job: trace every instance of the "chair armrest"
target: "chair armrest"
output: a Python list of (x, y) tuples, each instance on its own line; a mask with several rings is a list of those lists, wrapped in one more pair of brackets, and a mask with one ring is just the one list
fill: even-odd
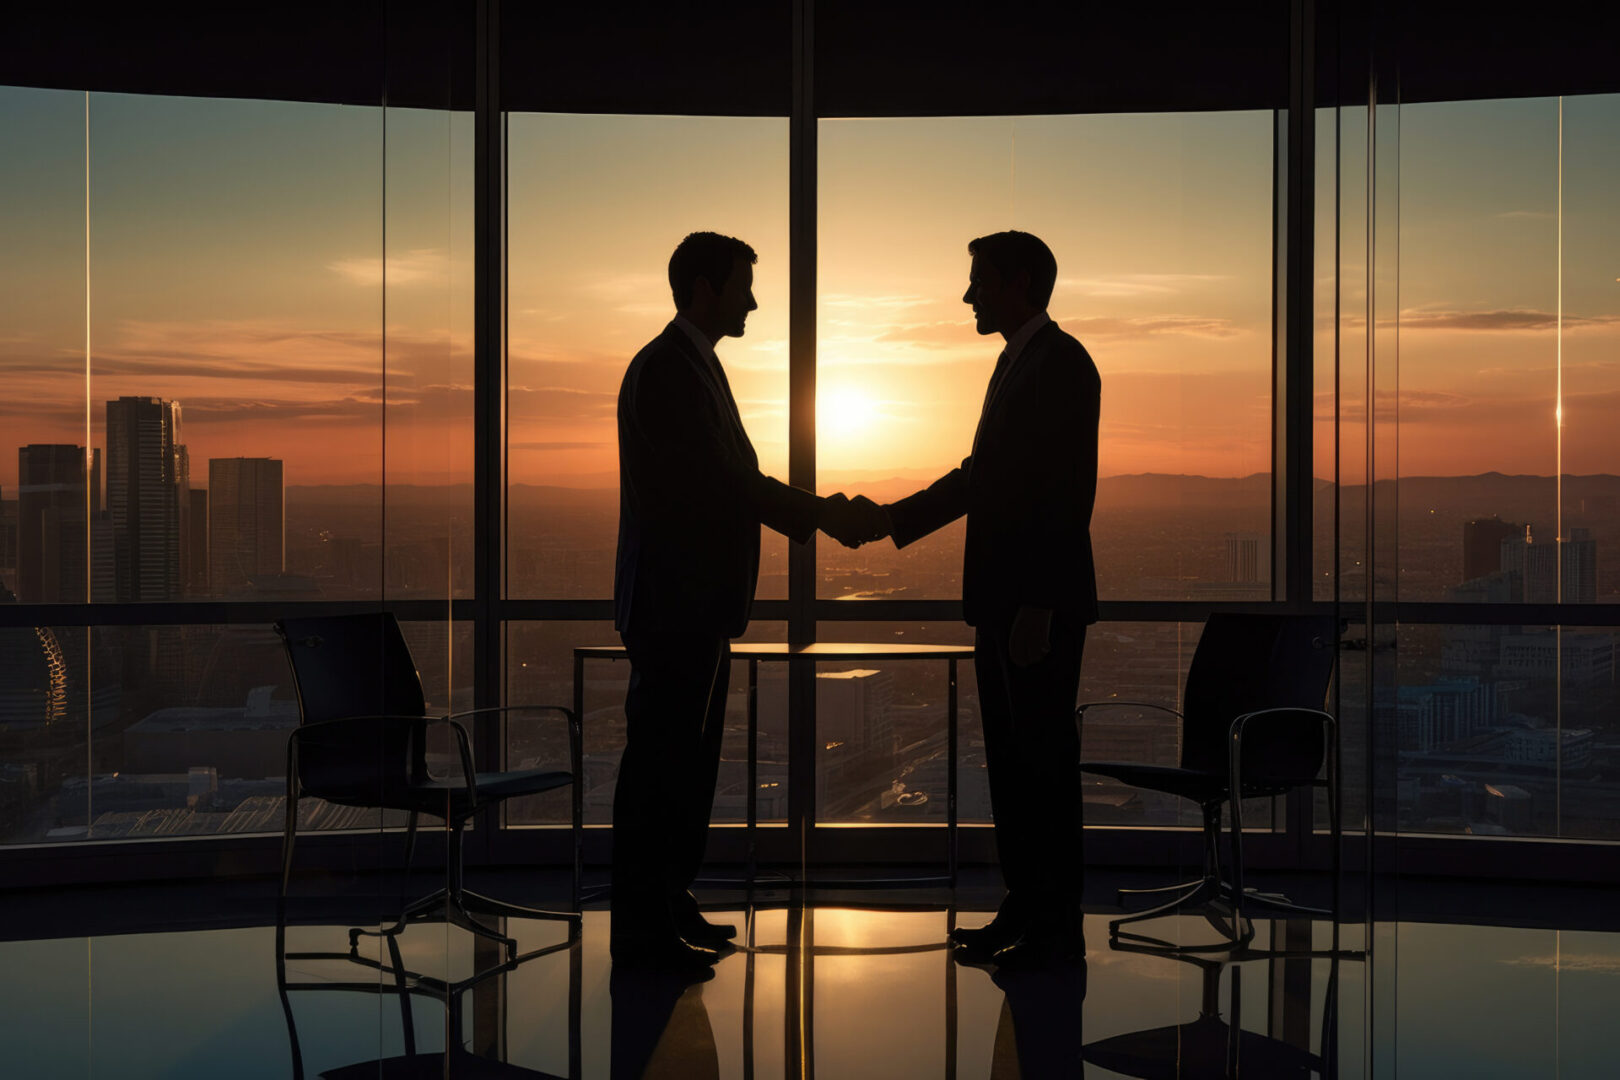
[(579, 716), (570, 708), (558, 705), (537, 704), (533, 705), (513, 705), (485, 707), (447, 714), (444, 718), (456, 722), (464, 718), (526, 710), (549, 712), (560, 714), (565, 718), (569, 740), (571, 770), (576, 778), (576, 783), (581, 782), (582, 744), (582, 725)]
[(1077, 722), (1082, 720), (1087, 709), (1106, 706), (1126, 706), (1153, 709), (1173, 715), (1182, 719), (1186, 719), (1181, 712), (1171, 707), (1156, 703), (1135, 701), (1107, 700), (1080, 703), (1075, 710)]
[(317, 735), (324, 731), (337, 731), (365, 724), (370, 725), (389, 724), (401, 727), (432, 724), (448, 724), (456, 740), (464, 778), (469, 798), (476, 803), (476, 775), (469, 738), (465, 728), (450, 716), (418, 716), (377, 714), (338, 718), (299, 725), (288, 736), (288, 780), (290, 789), (294, 782), (296, 771), (296, 746), (301, 739), (310, 735)]

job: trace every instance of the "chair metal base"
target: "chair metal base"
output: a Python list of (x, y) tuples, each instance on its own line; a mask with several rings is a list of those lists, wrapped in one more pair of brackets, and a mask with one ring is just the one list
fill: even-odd
[[(1119, 896), (1176, 892), (1175, 896), (1167, 902), (1110, 921), (1109, 928), (1111, 940), (1123, 939), (1148, 944), (1163, 951), (1174, 952), (1203, 952), (1226, 951), (1245, 947), (1255, 936), (1254, 924), (1246, 917), (1233, 921), (1235, 890), (1231, 882), (1209, 875), (1196, 880), (1169, 886), (1139, 889), (1120, 889)], [(1226, 940), (1206, 945), (1186, 945), (1120, 929), (1125, 925), (1161, 917), (1182, 914), (1203, 914), (1226, 936)], [(1256, 904), (1281, 913), (1330, 918), (1330, 910), (1298, 904), (1282, 893), (1263, 892), (1249, 886), (1243, 890), (1242, 905), (1245, 910)], [(1228, 926), (1221, 926), (1221, 920), (1228, 921)]]
[(406, 907), (392, 926), (376, 930), (352, 927), (349, 931), (350, 948), (355, 948), (361, 936), (391, 937), (404, 931), (410, 923), (417, 921), (444, 921), (504, 946), (508, 963), (517, 959), (517, 943), (515, 939), (502, 934), (475, 917), (472, 909), (476, 908), (479, 914), (497, 917), (566, 921), (575, 926), (579, 925), (582, 917), (579, 912), (536, 909), (513, 904), (466, 890), (451, 890), (448, 886), (412, 902)]

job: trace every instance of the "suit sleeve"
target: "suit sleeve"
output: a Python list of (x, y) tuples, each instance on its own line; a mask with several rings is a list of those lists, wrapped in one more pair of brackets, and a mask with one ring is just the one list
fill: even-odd
[(666, 481), (661, 498), (689, 501), (695, 517), (715, 514), (740, 498), (760, 522), (798, 542), (805, 542), (817, 528), (821, 500), (812, 493), (790, 486), (764, 474), (729, 443), (722, 431), (723, 420), (714, 414), (712, 396), (686, 366), (661, 358), (642, 369), (634, 397), (633, 415), (641, 437), (659, 462), (658, 472)]
[(973, 461), (970, 455), (959, 466), (926, 488), (887, 506), (895, 547), (902, 548), (959, 518), (967, 512), (968, 492), (968, 475)]

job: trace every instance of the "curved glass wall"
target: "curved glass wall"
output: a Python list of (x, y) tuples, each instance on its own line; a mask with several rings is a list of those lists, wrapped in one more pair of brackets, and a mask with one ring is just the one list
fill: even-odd
[[(1362, 56), (1347, 22), (1323, 22), (1310, 146), (1291, 146), (1284, 11), (1227, 29), (1254, 49), (1251, 75), (1201, 92), (1171, 72), (1149, 85), (1044, 74), (975, 102), (917, 65), (856, 85), (847, 75), (899, 30), (831, 3), (816, 9), (814, 50), (783, 8), (759, 8), (726, 30), (740, 67), (702, 86), (667, 66), (582, 76), (586, 22), (542, 26), (516, 10), (501, 31), (496, 204), (478, 235), (476, 99), (461, 73), (394, 66), (399, 96), (367, 91), (181, 93), (173, 78), (122, 89), (3, 88), (5, 426), (0, 456), (0, 581), (6, 593), (3, 836), (9, 845), (266, 830), (293, 700), (266, 624), (280, 612), (382, 604), (401, 614), (436, 705), (570, 699), (575, 647), (615, 643), (609, 619), (616, 512), (613, 404), (624, 362), (671, 314), (663, 263), (681, 234), (702, 227), (740, 234), (759, 250), (756, 318), (721, 353), (766, 472), (887, 499), (914, 490), (961, 459), (993, 357), (960, 318), (966, 239), (1010, 225), (1036, 230), (1059, 252), (1054, 316), (1090, 347), (1104, 375), (1101, 481), (1094, 524), (1104, 615), (1087, 656), (1086, 697), (1141, 693), (1174, 705), (1200, 620), (1212, 609), (1270, 604), (1332, 607), (1347, 631), (1334, 698), (1344, 726), (1350, 826), (1388, 832), (1597, 839), (1613, 834), (1606, 794), (1617, 587), (1604, 553), (1616, 538), (1604, 456), (1618, 298), (1605, 262), (1614, 243), (1615, 95), (1429, 93), (1424, 55)], [(762, 819), (795, 825), (930, 822), (947, 802), (938, 743), (947, 688), (929, 664), (833, 665), (796, 697), (766, 664), (759, 718), (772, 776)], [(753, 640), (960, 642), (960, 525), (907, 549), (792, 545), (767, 529)], [(596, 819), (616, 776), (618, 687), (611, 665), (585, 675)], [(1093, 743), (1161, 764), (1178, 760), (1178, 736), (1126, 712), (1096, 721)], [(961, 678), (957, 767), (963, 823), (982, 822), (971, 678)], [(1093, 825), (1187, 825), (1167, 807), (1102, 792)], [(500, 251), (498, 341), (475, 334), (476, 264)], [(480, 754), (519, 764), (551, 750), (520, 729), (477, 731)], [(505, 405), (494, 449), (479, 451), (475, 402), (494, 383)], [(1281, 852), (1310, 845), (1302, 803), (1271, 808)], [(538, 804), (509, 814), (508, 825), (557, 821)], [(544, 43), (568, 53), (551, 68), (524, 63)], [(1417, 99), (1393, 99), (1387, 59)], [(831, 719), (860, 686), (854, 722)], [(440, 49), (476, 69), (469, 42)]]

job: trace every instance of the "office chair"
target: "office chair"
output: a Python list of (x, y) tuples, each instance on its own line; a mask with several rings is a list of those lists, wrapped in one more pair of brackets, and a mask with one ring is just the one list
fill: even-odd
[[(566, 920), (577, 931), (582, 827), (580, 722), (572, 710), (558, 706), (512, 706), (429, 717), (418, 673), (395, 618), (387, 612), (285, 619), (274, 624), (287, 649), (300, 710), (300, 725), (289, 738), (281, 894), (285, 898), (290, 876), (300, 795), (314, 796), (336, 804), (408, 811), (406, 867), (414, 851), (419, 815), (426, 813), (445, 819), (447, 831), (447, 886), (408, 905), (393, 926), (376, 932), (356, 928), (350, 931), (351, 948), (362, 934), (396, 935), (413, 920), (442, 918), (473, 933), (503, 943), (509, 960), (516, 956), (516, 942), (474, 918), (468, 903), (484, 914), (521, 918)], [(483, 808), (509, 798), (549, 791), (572, 784), (573, 868), (573, 911), (545, 911), (510, 904), (465, 890), (463, 878), (463, 828)], [(477, 773), (463, 719), (532, 708), (564, 717), (569, 735), (569, 769)], [(427, 770), (426, 745), (429, 726), (445, 726), (455, 739), (461, 775), (437, 779)]]
[[(1339, 949), (1336, 932), (1330, 949), (1240, 949), (1219, 961), (1113, 941), (1114, 950), (1152, 954), (1196, 965), (1202, 973), (1202, 990), (1198, 1017), (1186, 1023), (1120, 1034), (1086, 1044), (1081, 1051), (1083, 1061), (1120, 1075), (1148, 1080), (1181, 1080), (1192, 1077), (1231, 1080), (1245, 1076), (1306, 1080), (1312, 1076), (1327, 1079), (1339, 1076), (1338, 993), (1340, 960), (1365, 961), (1365, 951)], [(1322, 1004), (1319, 1053), (1270, 1035), (1244, 1029), (1242, 1022), (1242, 988), (1240, 963), (1254, 961), (1311, 962), (1324, 959), (1329, 963)], [(1229, 966), (1232, 978), (1228, 1000), (1230, 1020), (1223, 1019), (1219, 1009), (1220, 978)]]
[[(581, 1076), (581, 941), (576, 937), (484, 969), (464, 979), (452, 981), (410, 971), (404, 966), (396, 935), (387, 937), (387, 963), (349, 953), (310, 951), (289, 952), (286, 948), (287, 924), (284, 909), (278, 915), (275, 938), (277, 990), (288, 1030), (293, 1080), (304, 1080), (306, 1073), (303, 1048), (295, 1022), (291, 994), (295, 992), (390, 994), (398, 995), (403, 1054), (388, 1058), (364, 1060), (321, 1071), (321, 1080), (367, 1080), (371, 1078), (438, 1078), (447, 1076), (501, 1080), (561, 1080), (555, 1075), (472, 1053), (468, 1049), (464, 1028), (465, 994), (495, 977), (504, 980), (494, 988), (496, 997), (505, 996), (504, 975), (535, 958), (565, 951), (569, 952), (569, 1077)], [(444, 1051), (419, 1050), (411, 998), (430, 997), (444, 1005)], [(293, 982), (288, 975), (288, 960), (304, 963), (330, 961), (359, 962), (375, 973), (370, 979), (346, 981), (325, 978)]]
[[(1277, 796), (1299, 786), (1327, 786), (1332, 830), (1336, 911), (1339, 868), (1340, 804), (1337, 780), (1337, 729), (1333, 718), (1322, 710), (1335, 661), (1335, 620), (1329, 616), (1273, 614), (1214, 614), (1208, 619), (1192, 659), (1180, 711), (1149, 703), (1108, 701), (1081, 703), (1075, 712), (1083, 739), (1085, 713), (1106, 704), (1154, 708), (1181, 718), (1181, 753), (1179, 766), (1129, 762), (1081, 761), (1081, 771), (1115, 778), (1133, 786), (1172, 794), (1199, 803), (1202, 815), (1204, 866), (1200, 878), (1165, 887), (1120, 890), (1121, 895), (1173, 893), (1170, 902), (1111, 921), (1110, 936), (1121, 936), (1120, 926), (1217, 902), (1229, 904), (1233, 914), (1229, 937), (1240, 944), (1253, 938), (1253, 927), (1242, 918), (1244, 900), (1299, 914), (1328, 915), (1333, 912), (1294, 904), (1280, 895), (1243, 889), (1240, 799)], [(1220, 864), (1220, 808), (1231, 802), (1233, 882), (1223, 881)], [(1231, 941), (1201, 948), (1230, 949)], [(1202, 947), (1158, 945), (1189, 951)], [(1326, 760), (1326, 779), (1318, 779)]]

